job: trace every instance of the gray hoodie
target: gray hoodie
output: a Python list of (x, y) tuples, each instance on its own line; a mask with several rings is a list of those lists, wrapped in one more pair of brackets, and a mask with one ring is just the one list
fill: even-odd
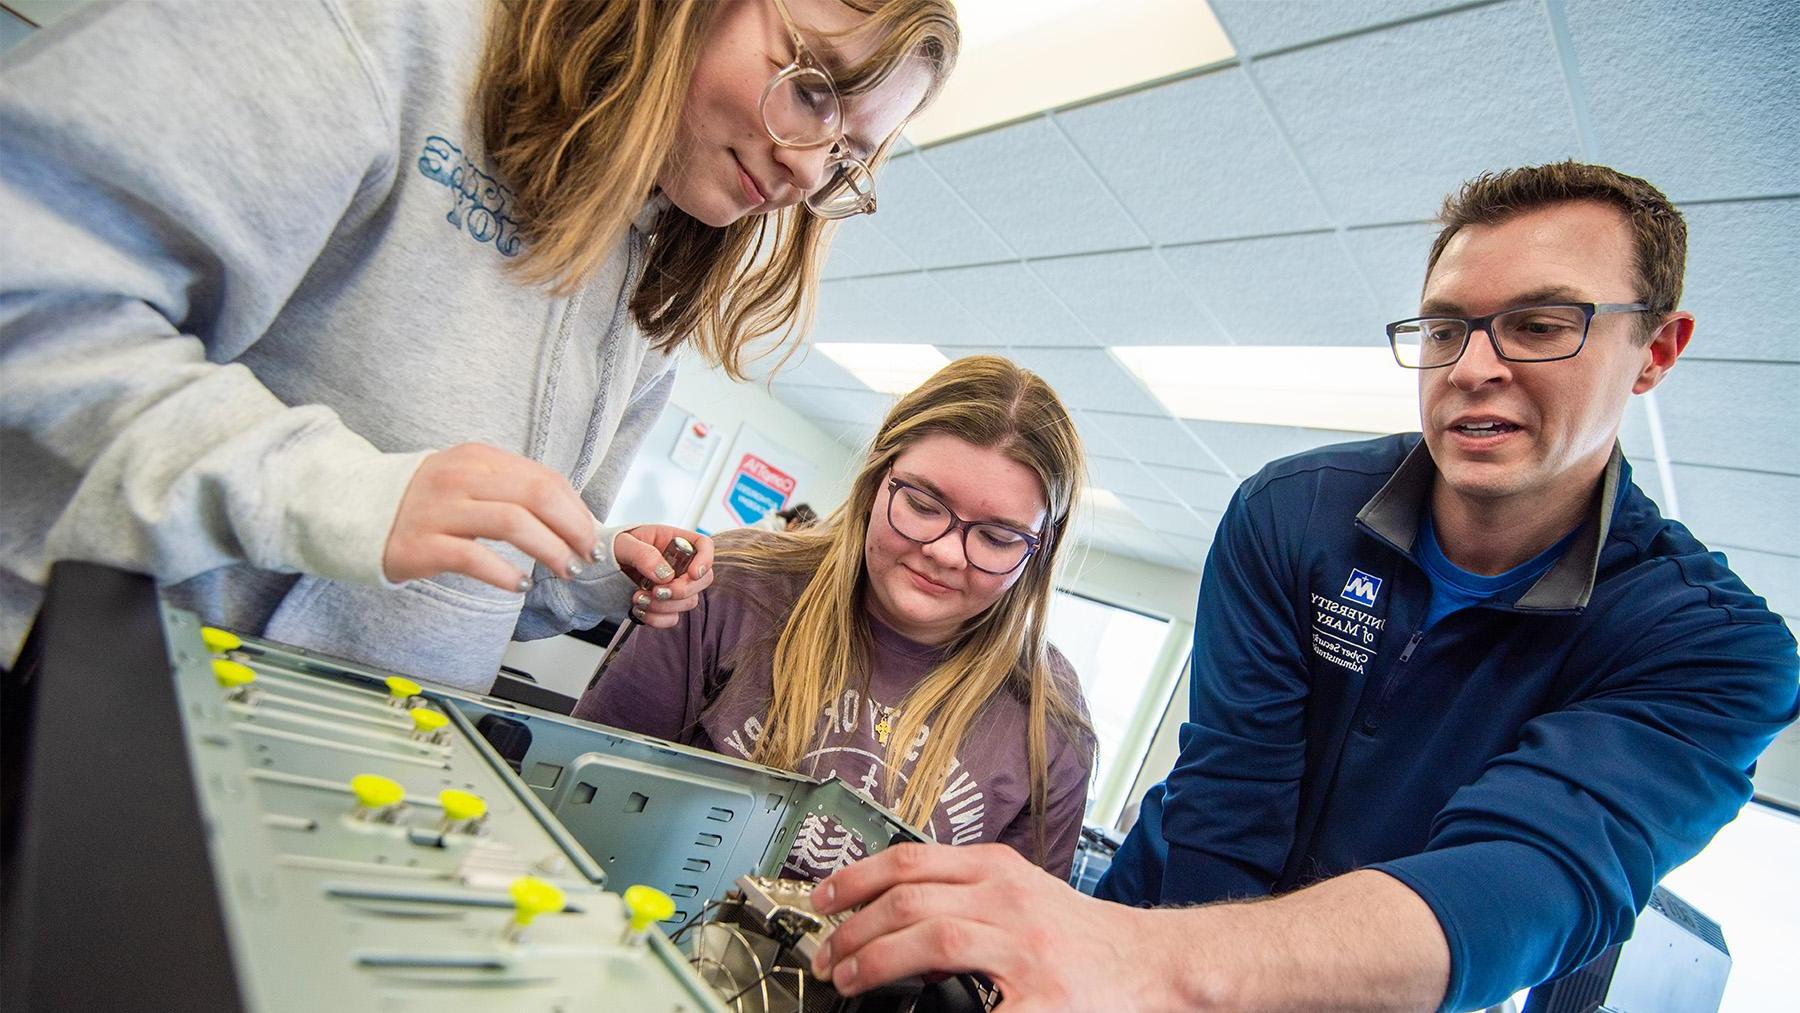
[[(380, 568), (402, 493), (427, 452), (474, 440), (528, 456), (567, 476), (597, 516), (606, 516), (631, 456), (670, 395), (674, 366), (634, 328), (626, 305), (641, 263), (642, 232), (661, 207), (650, 203), (602, 271), (572, 299), (521, 286), (505, 268), (522, 250), (508, 187), (492, 177), (468, 109), (488, 7), (482, 0), (286, 0), (282, 2), (95, 5), (10, 52), (0, 73), (0, 541), (0, 659), (10, 664), (40, 600), (51, 560), (95, 560), (156, 575), (174, 600), (215, 622), (464, 688), (487, 689), (509, 639), (547, 636), (624, 611), (629, 584), (609, 559), (572, 583), (537, 568), (529, 594), (508, 593), (457, 575), (390, 585)], [(531, 560), (510, 546), (492, 546), (524, 570)]]

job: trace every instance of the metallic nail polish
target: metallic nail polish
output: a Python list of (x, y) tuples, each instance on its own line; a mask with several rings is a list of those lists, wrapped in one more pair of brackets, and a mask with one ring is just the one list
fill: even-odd
[(673, 598), (673, 593), (671, 589), (667, 587), (659, 587), (655, 589), (654, 595), (657, 601), (667, 601)]

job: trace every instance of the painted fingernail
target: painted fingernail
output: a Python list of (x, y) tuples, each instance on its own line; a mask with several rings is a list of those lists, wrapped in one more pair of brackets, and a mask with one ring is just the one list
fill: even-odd
[(646, 614), (642, 608), (634, 608), (632, 614), (637, 620), (642, 621), (646, 619)]
[(693, 575), (695, 580), (705, 576), (709, 569), (708, 565), (700, 565)]
[(521, 576), (516, 585), (517, 590), (522, 593), (528, 592), (531, 588), (531, 581), (529, 577)]
[(571, 558), (566, 567), (568, 573), (570, 577), (579, 577), (583, 571), (579, 558)]
[(602, 546), (597, 542), (590, 552), (590, 559), (594, 562), (599, 562), (602, 558)]
[(658, 581), (667, 581), (673, 578), (674, 572), (670, 566), (666, 563), (659, 563), (655, 572), (655, 575)]
[(673, 593), (671, 589), (667, 587), (659, 587), (655, 589), (654, 595), (657, 601), (667, 601), (673, 598)]
[(633, 596), (633, 601), (634, 607), (642, 608), (647, 606), (650, 602), (650, 596), (645, 592), (640, 592)]

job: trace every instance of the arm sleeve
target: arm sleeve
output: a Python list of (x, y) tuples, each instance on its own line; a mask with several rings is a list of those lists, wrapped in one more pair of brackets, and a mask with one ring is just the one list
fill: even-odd
[(1450, 948), (1451, 972), (1443, 1007), (1463, 1009), (1487, 1007), (1519, 989), (1574, 970), (1627, 936), (1661, 876), (1697, 853), (1751, 796), (1750, 772), (1759, 753), (1796, 714), (1795, 642), (1781, 624), (1715, 621), (1705, 628), (1667, 619), (1649, 627), (1667, 635), (1633, 645), (1638, 658), (1602, 679), (1583, 699), (1525, 724), (1516, 749), (1493, 760), (1478, 779), (1458, 791), (1435, 820), (1425, 852), (1372, 866), (1400, 880), (1423, 898), (1438, 918)]
[[(600, 537), (603, 557), (574, 582), (557, 577), (539, 563), (534, 567), (534, 582), (514, 632), (514, 640), (532, 640), (596, 626), (606, 617), (621, 618), (628, 612), (630, 597), (636, 586), (612, 556), (613, 537), (625, 527), (606, 528)], [(659, 374), (629, 405), (595, 475), (581, 493), (594, 516), (606, 518), (631, 463), (670, 399), (675, 377), (674, 367)], [(666, 519), (639, 519), (640, 524)]]
[(1275, 544), (1278, 533), (1269, 495), (1241, 490), (1226, 512), (1207, 558), (1199, 596), (1191, 677), (1190, 719), (1180, 730), (1181, 754), (1163, 786), (1161, 827), (1168, 854), (1155, 903), (1178, 904), (1268, 894), (1279, 875), (1292, 845), (1305, 754), (1303, 716), (1309, 684), (1292, 593), (1292, 567)]
[(642, 626), (631, 634), (599, 683), (584, 693), (573, 712), (574, 717), (677, 742), (697, 719), (704, 705), (707, 680), (717, 667), (717, 646), (708, 632), (713, 624), (714, 591), (703, 592), (699, 606), (681, 614), (676, 627), (665, 630)]
[(9, 238), (0, 248), (0, 431), (43, 477), (9, 476), (8, 523), (32, 529), (7, 538), (6, 566), (35, 580), (56, 557), (102, 561), (176, 581), (231, 562), (377, 584), (392, 516), (422, 454), (383, 454), (322, 406), (288, 407), (233, 359), (263, 334), (348, 212), (373, 200), (393, 161), (386, 110), (357, 40), (322, 3), (164, 5), (135, 3), (87, 9), (11, 54), (0, 76), (0, 210)]

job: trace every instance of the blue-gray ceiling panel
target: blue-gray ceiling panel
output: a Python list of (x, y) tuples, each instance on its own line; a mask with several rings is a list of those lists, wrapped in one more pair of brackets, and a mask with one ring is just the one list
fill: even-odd
[(1116, 495), (1170, 502), (1175, 498), (1151, 477), (1144, 468), (1129, 461), (1090, 454), (1088, 461), (1091, 481), (1094, 487), (1112, 492)]
[(1356, 268), (1349, 261), (1335, 233), (1316, 233), (1174, 247), (1163, 250), (1167, 261), (1215, 315), (1234, 342), (1241, 344), (1286, 345), (1368, 345), (1372, 338), (1383, 340), (1381, 326), (1392, 317), (1382, 318)]
[(1256, 54), (1296, 45), (1426, 13), (1451, 5), (1458, 0), (1212, 0), (1213, 10), (1240, 53)]
[(1153, 251), (1145, 250), (1033, 261), (1032, 269), (1105, 345), (1205, 345), (1229, 343), (1187, 289)]
[(1065, 403), (1073, 407), (1119, 413), (1166, 416), (1166, 411), (1158, 401), (1138, 384), (1133, 377), (1103, 349), (1032, 348), (1015, 350), (1012, 357), (1047, 380)]
[(989, 329), (996, 338), (1005, 343), (1034, 346), (1061, 345), (1093, 346), (1098, 342), (1078, 319), (1060, 305), (1050, 291), (1021, 263), (1000, 264), (934, 271), (932, 276), (946, 291)]
[[(1181, 425), (1172, 418), (1117, 414), (1101, 412), (1082, 412), (1083, 419), (1123, 452), (1141, 462), (1193, 468), (1217, 467), (1214, 462)], [(1090, 443), (1090, 452), (1101, 452), (1097, 444)]]
[(1565, 0), (1570, 34), (1592, 117), (1598, 160), (1645, 178), (1677, 200), (1760, 195), (1800, 191), (1800, 7), (1791, 0), (1654, 0)]
[[(1351, 252), (1361, 266), (1373, 289), (1382, 323), (1416, 314), (1425, 278), (1427, 256), (1440, 227), (1434, 224), (1405, 224), (1348, 230), (1343, 236)], [(1386, 340), (1384, 334), (1378, 330), (1369, 338), (1378, 343)]]
[(878, 208), (875, 218), (881, 234), (922, 266), (935, 267), (1013, 259), (1015, 255), (959, 201), (955, 194), (915, 154), (893, 159), (881, 169), (876, 181)]
[(1321, 446), (1371, 438), (1371, 434), (1305, 428), (1216, 421), (1188, 421), (1184, 423), (1194, 436), (1204, 441), (1242, 478), (1247, 478), (1272, 461)]
[(914, 273), (871, 278), (839, 280), (821, 284), (820, 306), (813, 338), (821, 342), (863, 342), (953, 344), (992, 344), (994, 335), (959, 306), (925, 274)]
[(873, 216), (861, 215), (839, 223), (828, 254), (822, 277), (831, 278), (890, 273), (916, 269), (920, 266), (880, 233)]
[(1161, 244), (1321, 228), (1329, 224), (1292, 154), (1239, 68), (1229, 68), (1057, 114), (1057, 119), (1144, 228)]
[(1179, 498), (1191, 508), (1222, 513), (1237, 490), (1239, 483), (1224, 475), (1213, 471), (1151, 465), (1146, 469), (1164, 485), (1172, 489)]
[(1754, 359), (1800, 362), (1800, 330), (1792, 322), (1794, 294), (1800, 293), (1800, 199), (1689, 205), (1681, 209), (1689, 227), (1689, 250), (1682, 306), (1696, 314), (1696, 334), (1686, 354), (1692, 358)]
[(1566, 83), (1545, 13), (1538, 3), (1505, 3), (1440, 16), (1256, 61), (1252, 67), (1331, 210), (1343, 224), (1377, 224), (1431, 218), (1445, 193), (1482, 171), (1573, 157), (1581, 151)]
[(1039, 117), (936, 147), (920, 153), (987, 223), (1022, 256), (1033, 257), (1143, 246), (1149, 241), (1047, 118)]
[(1800, 477), (1676, 464), (1672, 467), (1679, 496), (1682, 519), (1702, 541), (1800, 557), (1800, 526), (1795, 523), (1800, 514)]
[[(1657, 391), (1670, 459), (1679, 463), (1731, 467), (1800, 475), (1800, 375), (1800, 364), (1679, 361)], [(1685, 507), (1687, 490), (1685, 484), (1676, 485)]]

